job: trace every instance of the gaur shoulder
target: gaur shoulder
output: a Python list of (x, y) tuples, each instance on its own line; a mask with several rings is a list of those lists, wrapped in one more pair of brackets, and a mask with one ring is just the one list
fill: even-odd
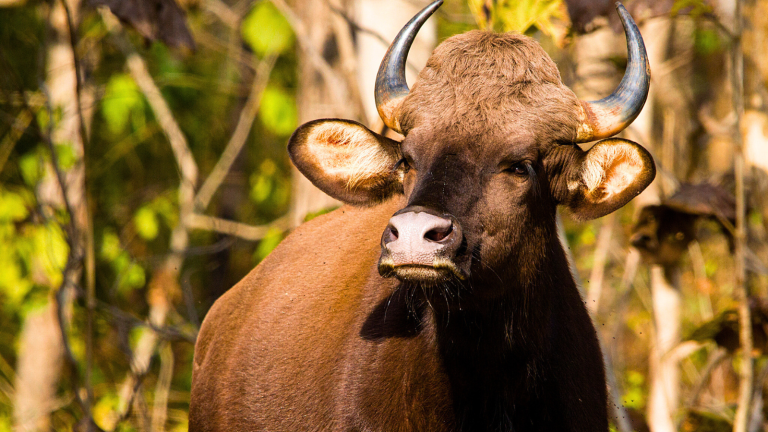
[(196, 343), (195, 364), (200, 365), (204, 361), (207, 351), (218, 334), (234, 334), (245, 316), (258, 310), (258, 306), (266, 296), (271, 295), (271, 287), (276, 279), (282, 282), (287, 272), (297, 279), (303, 278), (296, 269), (311, 269), (327, 263), (331, 266), (336, 262), (348, 260), (349, 251), (364, 243), (371, 250), (377, 250), (380, 235), (392, 213), (401, 205), (399, 197), (378, 205), (364, 208), (345, 205), (333, 211), (315, 218), (299, 226), (285, 238), (275, 250), (239, 282), (213, 303), (203, 322)]

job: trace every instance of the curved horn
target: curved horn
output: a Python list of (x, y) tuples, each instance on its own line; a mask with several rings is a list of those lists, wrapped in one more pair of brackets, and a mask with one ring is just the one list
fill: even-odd
[(377, 109), (382, 120), (392, 130), (402, 133), (399, 122), (399, 109), (404, 98), (408, 95), (409, 91), (405, 75), (406, 62), (407, 56), (417, 33), (430, 16), (442, 5), (443, 0), (436, 0), (421, 11), (408, 22), (398, 34), (392, 43), (383, 59), (377, 74), (375, 89), (375, 98)]
[(588, 102), (581, 101), (580, 123), (577, 133), (576, 142), (586, 142), (611, 137), (626, 128), (639, 114), (647, 98), (650, 84), (650, 67), (642, 37), (633, 19), (621, 3), (617, 2), (616, 7), (624, 27), (627, 41), (628, 63), (625, 74), (618, 87), (613, 94), (601, 100)]

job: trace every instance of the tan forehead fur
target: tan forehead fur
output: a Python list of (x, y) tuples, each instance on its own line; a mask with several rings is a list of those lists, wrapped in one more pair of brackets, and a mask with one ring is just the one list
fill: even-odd
[(574, 138), (578, 127), (578, 100), (571, 90), (563, 85), (556, 65), (536, 41), (526, 36), (510, 33), (501, 34), (476, 30), (449, 38), (436, 48), (405, 101), (401, 112), (400, 123), (405, 133), (423, 122), (457, 133), (471, 135), (482, 134), (490, 129), (501, 130), (524, 127), (538, 136), (545, 136), (557, 141), (569, 141)]

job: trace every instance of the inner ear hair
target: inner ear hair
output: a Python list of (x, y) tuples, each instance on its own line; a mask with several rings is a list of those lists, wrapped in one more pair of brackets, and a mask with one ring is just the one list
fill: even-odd
[(361, 124), (354, 121), (335, 119), (313, 121), (301, 126), (289, 140), (288, 150), (294, 165), (316, 186), (327, 194), (348, 204), (361, 205), (372, 205), (385, 199), (401, 189), (400, 179), (397, 173), (393, 173), (391, 168), (399, 158), (399, 143), (371, 131)]
[(597, 145), (589, 151), (583, 165), (581, 173), (583, 182), (586, 187), (586, 198), (594, 203), (600, 203), (617, 196), (624, 192), (634, 184), (647, 165), (635, 146), (622, 143), (610, 143), (610, 145)]
[(579, 219), (585, 220), (603, 216), (620, 208), (642, 192), (655, 179), (655, 165), (651, 156), (642, 146), (624, 139), (613, 138), (600, 141), (585, 154), (576, 175), (568, 184), (571, 201), (570, 207), (573, 214)]
[(387, 177), (391, 169), (393, 160), (397, 160), (399, 156), (397, 149), (392, 145), (390, 140), (382, 139), (377, 135), (362, 127), (352, 127), (348, 124), (332, 122), (320, 123), (312, 129), (312, 136), (307, 142), (307, 151), (314, 155), (321, 170), (325, 171), (327, 175), (336, 176), (345, 181), (347, 189), (351, 191), (359, 187), (366, 187), (370, 183), (376, 183)]

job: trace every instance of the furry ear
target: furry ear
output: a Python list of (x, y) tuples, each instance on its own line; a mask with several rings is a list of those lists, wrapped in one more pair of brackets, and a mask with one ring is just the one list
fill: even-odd
[(567, 185), (569, 198), (566, 204), (577, 219), (588, 220), (603, 216), (612, 212), (623, 206), (640, 193), (652, 182), (656, 175), (655, 165), (650, 153), (641, 146), (628, 140), (614, 138), (600, 141), (584, 154), (578, 167), (574, 167), (575, 178), (571, 178)]
[(332, 120), (318, 120), (307, 123), (298, 128), (289, 140), (288, 149), (292, 162), (312, 183), (327, 194), (348, 204), (361, 205), (372, 205), (388, 198), (394, 194), (402, 191), (401, 177), (393, 168), (400, 157), (399, 150), (399, 143), (371, 131), (361, 124), (352, 121), (331, 119)]

